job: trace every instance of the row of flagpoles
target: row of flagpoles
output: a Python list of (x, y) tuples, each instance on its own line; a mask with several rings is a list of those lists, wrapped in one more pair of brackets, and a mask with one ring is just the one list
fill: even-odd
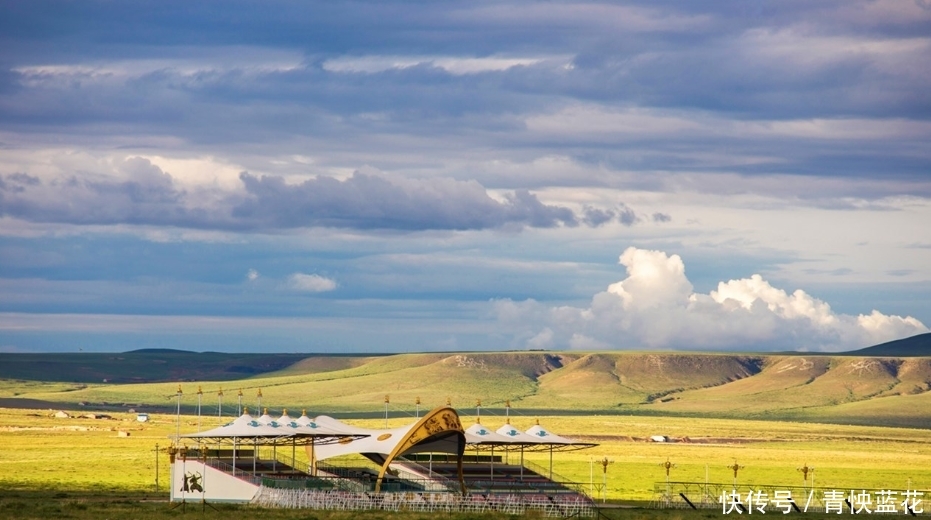
[[(177, 400), (177, 438), (180, 439), (180, 422), (181, 400), (183, 393), (181, 385), (179, 383), (175, 396)], [(197, 426), (199, 432), (201, 427), (201, 418), (203, 391), (201, 386), (198, 386), (197, 393), (197, 415), (198, 419)], [(222, 387), (219, 387), (217, 394), (218, 403), (217, 408), (217, 417), (222, 420), (222, 404), (224, 393)], [(243, 409), (242, 402), (244, 393), (240, 387), (237, 393), (238, 400), (236, 417), (242, 415)], [(387, 429), (389, 412), (390, 395), (386, 394), (384, 397), (385, 413), (385, 426)], [(261, 411), (262, 401), (262, 389), (258, 388), (256, 396), (257, 400), (257, 409)], [(415, 400), (415, 409), (416, 417), (419, 418), (421, 400), (419, 396)], [(476, 416), (480, 417), (482, 403), (479, 398), (476, 402)], [(505, 405), (506, 415), (509, 419), (510, 407), (511, 409), (510, 401), (506, 400)], [(446, 397), (446, 406), (451, 406), (451, 397)]]

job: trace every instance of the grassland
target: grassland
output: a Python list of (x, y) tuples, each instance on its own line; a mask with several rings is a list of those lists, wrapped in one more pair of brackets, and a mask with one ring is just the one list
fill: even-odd
[[(563, 477), (595, 489), (601, 477), (595, 461), (607, 457), (615, 462), (608, 469), (607, 498), (613, 502), (645, 503), (653, 497), (654, 484), (665, 477), (660, 462), (673, 461), (672, 480), (731, 482), (730, 464), (743, 464), (739, 479), (746, 486), (802, 484), (798, 466), (814, 466), (817, 485), (842, 489), (913, 487), (931, 493), (931, 357), (886, 358), (853, 356), (742, 355), (623, 352), (409, 354), (386, 356), (300, 356), (267, 360), (247, 356), (156, 351), (75, 360), (62, 358), (46, 363), (2, 353), (0, 360), (0, 518), (99, 517), (163, 518), (179, 514), (160, 502), (166, 495), (168, 460), (159, 452), (159, 493), (156, 489), (156, 443), (163, 450), (178, 427), (174, 413), (178, 384), (183, 385), (181, 432), (212, 427), (234, 415), (240, 388), (243, 404), (255, 408), (260, 388), (271, 413), (309, 408), (308, 413), (378, 417), (353, 421), (363, 426), (382, 427), (384, 395), (390, 395), (391, 426), (412, 421), (416, 397), (422, 400), (421, 410), (453, 401), (468, 426), (474, 419), (476, 400), (482, 399), (482, 424), (495, 427), (504, 422), (504, 402), (511, 401), (511, 424), (526, 430), (538, 417), (551, 431), (601, 444), (595, 449), (554, 455), (554, 470)], [(703, 518), (709, 514), (609, 511), (609, 518)], [(76, 411), (106, 410), (113, 419), (56, 419), (49, 416), (54, 408)], [(268, 518), (349, 518), (335, 514), (278, 512), (261, 514)], [(550, 462), (548, 453), (527, 453), (526, 460), (545, 467)], [(150, 423), (138, 423), (130, 408), (151, 412)], [(661, 434), (681, 442), (649, 443), (647, 437)], [(235, 508), (206, 512), (204, 517), (228, 517)], [(196, 418), (197, 388), (201, 386), (202, 417)], [(389, 513), (371, 513), (352, 518), (389, 518)], [(223, 408), (218, 410), (217, 389), (224, 388)], [(157, 381), (138, 382), (141, 374)]]
[[(914, 487), (931, 491), (931, 430), (744, 420), (622, 416), (541, 417), (540, 422), (555, 432), (601, 443), (591, 450), (554, 454), (554, 471), (568, 479), (588, 486), (593, 461), (606, 457), (615, 461), (608, 471), (608, 499), (645, 502), (652, 498), (654, 483), (665, 479), (660, 463), (668, 459), (677, 465), (671, 476), (674, 480), (705, 481), (706, 473), (711, 482), (731, 482), (732, 475), (726, 467), (736, 460), (746, 468), (740, 471), (740, 481), (748, 485), (799, 485), (802, 477), (795, 469), (805, 463), (816, 468), (817, 484), (842, 489), (865, 488), (905, 488), (909, 480)], [(0, 409), (0, 489), (24, 492), (44, 490), (61, 493), (124, 494), (164, 498), (167, 482), (168, 461), (163, 452), (158, 455), (161, 495), (155, 495), (156, 443), (163, 449), (178, 426), (173, 415), (154, 414), (148, 423), (138, 423), (133, 414), (114, 414), (113, 419), (59, 419), (48, 417), (48, 411)], [(688, 437), (691, 442), (659, 443), (644, 442), (650, 435), (665, 435), (678, 439)], [(182, 416), (181, 432), (198, 431), (198, 417)], [(526, 460), (547, 467), (549, 453), (526, 453)], [(523, 430), (535, 423), (535, 417), (515, 416), (510, 422)], [(353, 421), (363, 426), (383, 427), (384, 419)], [(483, 416), (481, 423), (496, 427), (504, 418)], [(213, 427), (217, 421), (215, 417), (201, 417), (201, 428)], [(408, 419), (391, 419), (391, 425), (405, 424)], [(130, 437), (118, 437), (119, 430), (130, 432)], [(464, 416), (467, 425), (473, 419)]]

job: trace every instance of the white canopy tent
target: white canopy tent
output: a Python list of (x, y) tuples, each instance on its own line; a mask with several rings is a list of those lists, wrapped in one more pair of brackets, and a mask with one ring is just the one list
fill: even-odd
[(577, 441), (551, 433), (540, 425), (538, 420), (536, 424), (527, 430), (524, 435), (537, 440), (536, 444), (527, 444), (526, 446), (536, 447), (538, 449), (549, 449), (549, 464), (550, 478), (552, 478), (553, 466), (553, 451), (570, 451), (589, 448), (597, 445), (597, 443), (585, 442)]
[(492, 466), (495, 447), (503, 448), (508, 451), (516, 449), (520, 450), (521, 479), (523, 478), (524, 456), (524, 451), (549, 451), (549, 477), (552, 478), (553, 472), (553, 463), (552, 452), (557, 451), (570, 451), (594, 447), (598, 444), (579, 441), (554, 434), (539, 425), (539, 421), (524, 433), (511, 425), (508, 417), (506, 424), (492, 432), (485, 428), (478, 422), (466, 430), (466, 437), (468, 446), (476, 450), (489, 449), (492, 454)]
[(485, 428), (477, 419), (477, 422), (465, 430), (467, 445), (472, 447), (477, 451), (486, 447), (490, 449), (491, 453), (489, 472), (490, 479), (494, 481), (494, 450), (496, 446), (502, 446), (506, 447), (511, 444), (511, 440), (507, 437), (496, 432)]
[(279, 418), (273, 418), (266, 412), (258, 418), (251, 417), (246, 409), (242, 415), (229, 423), (206, 431), (180, 436), (183, 438), (216, 445), (218, 455), (223, 445), (232, 446), (232, 466), (235, 475), (237, 451), (242, 445), (252, 445), (253, 474), (256, 470), (257, 451), (259, 446), (271, 446), (275, 452), (273, 464), (277, 465), (277, 447), (291, 445), (291, 464), (294, 468), (296, 446), (304, 446), (308, 454), (310, 475), (317, 476), (317, 462), (344, 455), (359, 454), (381, 466), (375, 490), (380, 490), (382, 482), (390, 464), (397, 458), (411, 454), (430, 454), (430, 470), (432, 474), (433, 454), (447, 454), (456, 456), (460, 484), (465, 492), (462, 470), (463, 455), (467, 447), (477, 451), (491, 450), (490, 475), (494, 479), (494, 449), (504, 449), (506, 453), (519, 448), (521, 455), (521, 478), (523, 474), (525, 450), (550, 452), (550, 478), (552, 478), (553, 452), (588, 448), (598, 444), (578, 441), (557, 435), (537, 424), (523, 433), (510, 425), (510, 420), (496, 431), (477, 422), (466, 430), (462, 428), (458, 414), (450, 407), (441, 407), (431, 411), (415, 422), (404, 426), (384, 430), (364, 428), (347, 424), (332, 417), (323, 415), (311, 419), (305, 412), (297, 419), (290, 417), (285, 410)]
[(234, 475), (239, 446), (251, 444), (253, 449), (253, 469), (254, 471), (257, 456), (256, 451), (259, 446), (273, 446), (277, 451), (277, 446), (292, 445), (292, 465), (294, 458), (294, 451), (297, 445), (311, 445), (336, 443), (348, 438), (353, 439), (362, 435), (345, 429), (325, 427), (313, 423), (303, 424), (287, 416), (286, 411), (278, 421), (266, 414), (258, 418), (253, 418), (246, 408), (241, 416), (224, 425), (206, 431), (180, 436), (183, 438), (192, 439), (205, 444), (216, 444), (218, 448), (224, 445), (232, 445), (232, 464)]

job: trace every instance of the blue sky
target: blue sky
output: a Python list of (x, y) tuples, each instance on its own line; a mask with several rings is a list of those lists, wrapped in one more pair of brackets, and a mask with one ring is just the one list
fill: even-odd
[(388, 2), (3, 2), (0, 20), (0, 351), (115, 351), (154, 347), (234, 351), (367, 352), (524, 349), (847, 350), (925, 332), (931, 319), (931, 3), (926, 0), (755, 1), (724, 2), (494, 3)]

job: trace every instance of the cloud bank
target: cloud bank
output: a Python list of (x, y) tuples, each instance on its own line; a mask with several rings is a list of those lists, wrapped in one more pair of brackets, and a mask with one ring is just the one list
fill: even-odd
[(565, 206), (545, 204), (527, 189), (517, 189), (496, 198), (476, 180), (463, 181), (447, 177), (429, 178), (406, 178), (402, 176), (357, 171), (344, 180), (327, 176), (320, 176), (297, 183), (289, 183), (283, 176), (240, 173), (241, 189), (209, 192), (197, 187), (187, 187), (147, 159), (132, 156), (108, 174), (62, 176), (47, 180), (26, 173), (0, 174), (0, 214), (31, 222), (100, 225), (128, 224), (242, 231), (251, 231), (319, 227), (371, 230), (474, 230), (529, 227), (538, 228), (597, 226), (614, 221), (629, 227), (641, 220), (633, 209), (622, 204), (619, 210), (584, 207), (577, 211)]
[(717, 288), (706, 294), (696, 293), (685, 273), (685, 265), (680, 257), (659, 251), (630, 247), (620, 257), (620, 264), (626, 267), (627, 277), (594, 296), (588, 308), (566, 306), (548, 307), (534, 300), (521, 301), (501, 300), (494, 302), (498, 321), (514, 335), (517, 346), (528, 348), (623, 349), (714, 349), (832, 351), (855, 349), (926, 332), (928, 328), (916, 318), (885, 315), (874, 309), (870, 314), (855, 316), (835, 313), (828, 304), (799, 289), (790, 294), (773, 286), (757, 274), (747, 278), (718, 283)]

